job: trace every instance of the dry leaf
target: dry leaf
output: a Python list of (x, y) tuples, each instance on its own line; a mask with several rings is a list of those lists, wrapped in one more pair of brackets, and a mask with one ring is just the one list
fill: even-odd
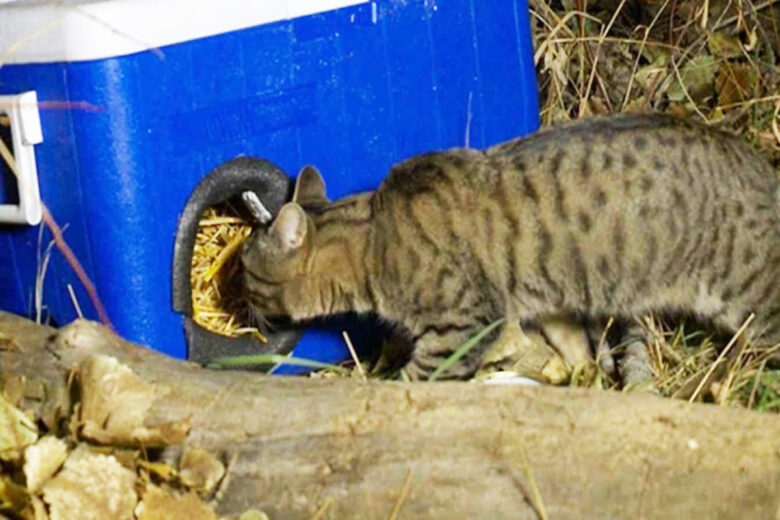
[(759, 147), (767, 149), (771, 147), (780, 145), (780, 131), (776, 134), (770, 130), (766, 132), (761, 132), (756, 134), (756, 139), (757, 137)]
[(658, 61), (638, 69), (634, 77), (635, 82), (643, 88), (646, 92), (655, 85), (659, 84), (668, 74), (668, 68), (664, 60), (658, 60)]
[(225, 468), (221, 461), (209, 453), (199, 448), (189, 448), (183, 454), (180, 463), (179, 475), (182, 482), (188, 487), (199, 492), (210, 493), (216, 486), (225, 474)]
[(101, 520), (109, 518), (113, 520), (132, 520), (137, 498), (134, 487), (136, 477), (134, 473), (120, 465), (114, 457), (91, 453), (88, 449), (81, 447), (73, 452), (66, 461), (62, 470), (43, 486), (43, 499), (49, 506), (50, 520)]
[(39, 440), (36, 444), (29, 446), (25, 451), (25, 460), (23, 468), (26, 480), (27, 486), (30, 492), (36, 493), (46, 481), (50, 479), (59, 468), (65, 460), (67, 455), (67, 444), (61, 439), (51, 436), (45, 436)]
[(569, 57), (561, 46), (550, 46), (544, 54), (543, 59), (544, 64), (542, 71), (545, 72), (550, 71), (559, 83), (567, 83), (567, 76), (566, 69), (569, 62)]
[(721, 106), (729, 105), (750, 99), (754, 94), (757, 81), (757, 75), (753, 67), (747, 64), (727, 63), (720, 68), (716, 81), (716, 89), (718, 96), (718, 105)]
[(22, 450), (36, 441), (38, 437), (37, 427), (23, 412), (11, 404), (0, 394), (0, 459), (8, 461), (17, 459), (22, 455)]
[(641, 96), (630, 100), (623, 108), (623, 112), (632, 113), (642, 113), (646, 112), (645, 106), (647, 102), (645, 97)]
[(720, 59), (737, 57), (742, 56), (742, 45), (738, 38), (733, 37), (721, 32), (720, 32), (710, 34), (708, 41), (708, 47), (712, 55)]
[(153, 426), (146, 426), (147, 412), (159, 397), (167, 395), (173, 389), (160, 385), (150, 384), (140, 378), (128, 367), (112, 357), (95, 355), (87, 358), (78, 366), (79, 381), (82, 398), (81, 421), (81, 436), (98, 442), (131, 445), (158, 446), (181, 442), (190, 428), (186, 420), (158, 423)]
[(675, 80), (669, 88), (667, 94), (669, 101), (682, 102), (687, 100), (686, 91), (692, 100), (696, 102), (701, 101), (713, 93), (714, 89), (714, 82), (717, 66), (714, 57), (705, 54), (693, 58), (686, 63), (680, 70), (679, 78), (675, 78)]
[(154, 485), (147, 485), (142, 501), (138, 505), (135, 512), (138, 520), (177, 520), (181, 519), (194, 520), (217, 520), (217, 516), (211, 508), (200, 501), (196, 494), (191, 492), (180, 496), (176, 496)]
[(0, 479), (0, 510), (12, 511), (17, 514), (21, 514), (27, 511), (32, 512), (30, 508), (30, 497), (26, 488), (16, 483), (7, 475), (3, 475)]
[(680, 103), (670, 103), (666, 111), (668, 113), (675, 116), (680, 117), (689, 117), (692, 111), (686, 104)]
[(478, 376), (486, 376), (497, 370), (508, 371), (528, 378), (559, 384), (568, 379), (569, 371), (560, 356), (547, 342), (542, 334), (538, 331), (524, 330), (517, 323), (506, 326), (498, 338), (485, 353)]
[(610, 113), (611, 111), (606, 105), (604, 101), (601, 98), (593, 96), (588, 101), (588, 108), (590, 109), (585, 112), (589, 115), (604, 115)]
[(40, 498), (36, 496), (31, 496), (31, 502), (33, 513), (33, 520), (49, 520), (49, 516), (46, 507), (44, 503)]

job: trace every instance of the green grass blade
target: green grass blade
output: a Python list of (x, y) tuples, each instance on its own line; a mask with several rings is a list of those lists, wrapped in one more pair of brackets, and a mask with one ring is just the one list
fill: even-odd
[(429, 381), (434, 381), (462, 358), (482, 339), (493, 330), (504, 322), (506, 320), (502, 318), (490, 324), (459, 346), (448, 358), (444, 360), (428, 378)]
[(343, 374), (349, 374), (349, 370), (337, 365), (325, 363), (303, 358), (290, 357), (277, 354), (257, 354), (255, 355), (249, 355), (225, 357), (214, 359), (208, 366), (211, 368), (225, 368), (264, 364), (283, 364), (313, 368), (331, 370)]

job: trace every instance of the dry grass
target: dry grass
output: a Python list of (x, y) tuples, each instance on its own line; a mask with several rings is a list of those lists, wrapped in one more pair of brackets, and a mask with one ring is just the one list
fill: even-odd
[(780, 163), (780, 133), (777, 128), (780, 109), (780, 73), (777, 56), (780, 51), (780, 2), (776, 0), (759, 2), (747, 0), (635, 0), (631, 1), (605, 0), (530, 0), (543, 125), (598, 114), (631, 111), (659, 111), (692, 117), (735, 130), (763, 152), (777, 168)]
[(645, 324), (653, 339), (647, 344), (651, 363), (655, 376), (655, 384), (661, 394), (677, 399), (695, 400), (699, 397), (721, 405), (736, 406), (765, 411), (780, 411), (780, 371), (766, 369), (769, 358), (780, 350), (780, 345), (769, 348), (759, 348), (747, 341), (730, 342), (725, 346), (716, 344), (699, 330), (686, 331), (684, 326), (668, 327), (653, 319), (648, 319)]
[(266, 341), (258, 329), (250, 325), (252, 323), (250, 311), (242, 294), (238, 276), (240, 247), (251, 231), (251, 226), (228, 206), (217, 208), (208, 208), (200, 220), (193, 253), (191, 275), (193, 319), (197, 324), (211, 331), (230, 337), (234, 337), (245, 334), (253, 334), (262, 341)]

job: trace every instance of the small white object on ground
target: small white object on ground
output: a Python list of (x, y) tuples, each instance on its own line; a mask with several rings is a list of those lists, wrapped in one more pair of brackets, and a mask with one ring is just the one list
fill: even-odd
[(540, 386), (542, 383), (534, 379), (527, 377), (518, 375), (517, 373), (510, 371), (493, 372), (478, 382), (488, 385), (507, 385), (530, 386)]

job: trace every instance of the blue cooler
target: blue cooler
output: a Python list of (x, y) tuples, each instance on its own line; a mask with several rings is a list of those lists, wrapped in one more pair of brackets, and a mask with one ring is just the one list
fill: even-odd
[[(18, 127), (19, 97), (1, 97), (0, 110), (10, 116), (17, 158), (29, 151), (38, 180), (20, 187), (3, 164), (0, 204), (18, 205), (38, 193), (65, 231), (65, 237), (94, 283), (116, 331), (132, 341), (148, 344), (174, 357), (187, 357), (181, 318), (171, 307), (171, 265), (177, 218), (197, 182), (214, 167), (241, 154), (266, 158), (291, 174), (312, 163), (324, 174), (331, 198), (376, 188), (394, 163), (427, 150), (461, 146), (483, 147), (534, 131), (539, 124), (537, 94), (527, 0), (377, 0), (294, 0), (266, 2), (239, 0), (124, 0), (67, 2), (31, 1), (0, 4), (0, 97), (32, 92), (36, 94), (42, 141), (35, 138), (35, 114), (25, 130)], [(0, 222), (0, 309), (33, 316), (37, 274), (45, 271), (40, 292), (45, 319), (62, 325), (77, 317), (69, 286), (86, 317), (97, 318), (87, 295), (59, 251), (53, 249), (45, 270), (40, 269), (51, 237), (37, 228), (34, 210), (31, 217)], [(347, 354), (340, 336), (334, 332), (308, 331), (295, 349), (296, 356), (336, 362)], [(0, 125), (0, 131), (10, 143), (8, 127)]]

